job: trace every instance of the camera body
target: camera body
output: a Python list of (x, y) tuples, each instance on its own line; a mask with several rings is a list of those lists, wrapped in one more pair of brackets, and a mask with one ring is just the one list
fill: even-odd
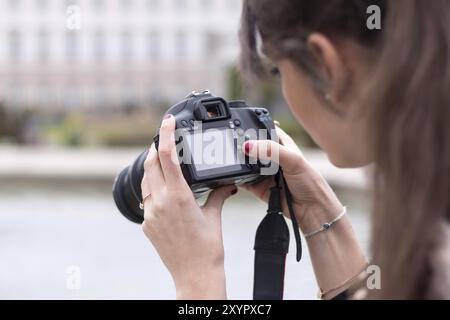
[[(243, 101), (226, 101), (222, 98), (213, 96), (207, 91), (201, 93), (193, 92), (184, 100), (171, 108), (166, 112), (176, 118), (176, 141), (179, 146), (177, 149), (181, 167), (184, 177), (197, 198), (211, 189), (226, 185), (249, 183), (255, 182), (261, 179), (261, 169), (271, 165), (257, 161), (252, 161), (243, 153), (242, 146), (246, 140), (256, 140), (261, 138), (270, 139), (275, 129), (273, 121), (267, 109), (263, 108), (255, 108), (248, 105)], [(192, 150), (196, 141), (204, 143), (206, 139), (211, 143), (223, 142), (218, 150), (222, 149), (225, 157), (215, 156), (211, 164), (203, 157), (198, 157), (198, 150)], [(266, 137), (260, 137), (259, 133), (260, 129), (268, 133)], [(157, 149), (159, 142), (159, 134), (154, 139)], [(200, 134), (204, 136), (201, 141), (194, 138)], [(199, 148), (203, 155), (204, 147)], [(198, 159), (204, 162), (198, 164)]]
[[(247, 157), (241, 149), (246, 140), (264, 140), (271, 139), (276, 140), (275, 126), (268, 109), (252, 107), (243, 101), (227, 101), (222, 98), (213, 96), (208, 90), (200, 93), (194, 91), (182, 101), (170, 108), (166, 113), (174, 116), (176, 123), (175, 140), (182, 173), (197, 199), (210, 190), (224, 185), (237, 185), (247, 183), (255, 183), (270, 175), (274, 175), (279, 170), (263, 170), (272, 166), (271, 162), (265, 163)], [(143, 221), (143, 209), (138, 205), (142, 202), (141, 183), (143, 175), (143, 164), (147, 155), (148, 151), (140, 155), (134, 163), (119, 174), (114, 184), (113, 192), (115, 201), (122, 214), (132, 221), (139, 223)], [(154, 139), (156, 148), (159, 149), (159, 132)]]

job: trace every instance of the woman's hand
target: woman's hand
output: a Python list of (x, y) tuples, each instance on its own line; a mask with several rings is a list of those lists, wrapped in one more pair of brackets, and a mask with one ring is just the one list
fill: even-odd
[(176, 154), (176, 149), (174, 137), (175, 125), (175, 120), (173, 116), (167, 116), (162, 123), (160, 134), (159, 152), (152, 146), (145, 164), (145, 174), (142, 183), (142, 188), (144, 197), (150, 194), (145, 200), (144, 204), (145, 212), (145, 220), (142, 226), (145, 233), (154, 246), (173, 278), (177, 291), (177, 299), (226, 299), (226, 293), (224, 267), (224, 253), (221, 228), (221, 212), (224, 200), (238, 191), (235, 186), (225, 187), (213, 191), (203, 207), (198, 206), (192, 193), (182, 174)]
[[(276, 129), (282, 145), (271, 141), (250, 141), (249, 144), (244, 145), (244, 149), (249, 156), (265, 160), (271, 160), (279, 163), (283, 170), (285, 178), (293, 197), (293, 205), (299, 226), (304, 233), (309, 233), (320, 229), (324, 223), (332, 221), (342, 212), (343, 208), (333, 191), (319, 173), (313, 169), (305, 159), (293, 140), (281, 129)], [(308, 239), (308, 246), (311, 260), (319, 287), (325, 299), (332, 298), (349, 287), (355, 277), (359, 275), (367, 267), (367, 261), (359, 245), (348, 218), (345, 216), (327, 232), (322, 232)], [(272, 178), (255, 185), (243, 186), (248, 190), (267, 201), (269, 194), (270, 188), (274, 183)], [(288, 212), (286, 203), (284, 199), (283, 209), (285, 214)]]
[[(328, 184), (318, 172), (307, 162), (302, 153), (291, 137), (278, 127), (277, 132), (281, 144), (268, 140), (249, 141), (244, 144), (244, 150), (249, 156), (263, 160), (271, 160), (279, 163), (283, 170), (285, 178), (293, 197), (293, 205), (299, 225), (305, 234), (318, 229), (326, 222), (331, 221), (344, 209), (341, 204)], [(243, 185), (242, 188), (248, 190), (258, 197), (267, 202), (269, 197), (270, 189), (274, 184), (273, 177), (255, 185)], [(284, 199), (284, 215), (288, 214), (287, 206)]]

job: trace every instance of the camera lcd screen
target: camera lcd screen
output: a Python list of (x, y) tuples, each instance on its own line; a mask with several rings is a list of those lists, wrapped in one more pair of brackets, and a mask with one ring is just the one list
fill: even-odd
[(233, 136), (233, 131), (228, 129), (226, 130), (211, 129), (205, 131), (186, 134), (185, 138), (191, 155), (192, 162), (197, 172), (203, 172), (209, 170), (239, 165), (236, 159), (235, 142)]

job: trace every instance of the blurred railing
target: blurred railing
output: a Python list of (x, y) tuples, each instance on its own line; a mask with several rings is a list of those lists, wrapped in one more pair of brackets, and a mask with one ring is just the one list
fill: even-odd
[[(16, 179), (21, 180), (35, 179), (40, 180), (67, 180), (71, 181), (78, 180), (89, 182), (105, 182), (112, 181), (119, 171), (130, 164), (142, 151), (141, 149), (119, 148), (85, 148), (75, 149), (67, 148), (33, 147), (0, 146), (0, 180), (5, 179), (12, 180)], [(367, 188), (368, 181), (364, 169), (339, 169), (332, 165), (322, 151), (308, 149), (302, 151), (308, 160), (325, 178), (332, 186), (351, 190), (362, 191)]]

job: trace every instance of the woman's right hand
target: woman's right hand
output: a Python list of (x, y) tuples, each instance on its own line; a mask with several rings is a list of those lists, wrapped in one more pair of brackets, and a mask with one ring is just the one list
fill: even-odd
[[(299, 226), (303, 233), (308, 233), (317, 230), (326, 222), (332, 221), (344, 208), (333, 191), (323, 177), (309, 164), (292, 138), (279, 128), (277, 128), (280, 144), (270, 140), (259, 140), (247, 141), (244, 145), (245, 153), (251, 157), (263, 160), (271, 160), (277, 162), (283, 169), (284, 176), (292, 194), (293, 200), (293, 206)], [(272, 177), (257, 184), (240, 186), (245, 190), (249, 191), (258, 197), (267, 202), (270, 194), (270, 188), (275, 185)], [(289, 215), (285, 199), (283, 199), (283, 211), (285, 215)]]

